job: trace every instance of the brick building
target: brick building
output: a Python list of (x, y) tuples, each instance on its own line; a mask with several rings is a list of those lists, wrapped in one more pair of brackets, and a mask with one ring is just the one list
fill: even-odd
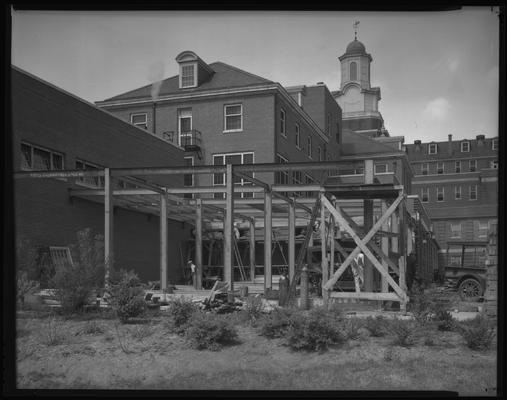
[(498, 137), (487, 138), (483, 135), (477, 135), (475, 139), (452, 140), (452, 135), (448, 135), (448, 141), (424, 143), (417, 139), (413, 144), (406, 145), (406, 151), (415, 175), (412, 182), (412, 193), (419, 195), (433, 223), (434, 234), (441, 247), (445, 251), (447, 240), (487, 240), (490, 227), (497, 224), (498, 212)]
[[(180, 148), (138, 127), (128, 124), (87, 102), (17, 68), (12, 66), (13, 171), (91, 169), (107, 167), (133, 167), (182, 165), (184, 153)], [(76, 232), (88, 227), (101, 234), (104, 230), (104, 207), (102, 203), (68, 195), (72, 189), (99, 188), (103, 186), (103, 177), (85, 177), (83, 178), (16, 179), (14, 191), (15, 226), (16, 240), (28, 239), (32, 244), (42, 249), (51, 246), (67, 246), (76, 242)], [(135, 270), (143, 280), (159, 280), (159, 235), (160, 223), (158, 215), (140, 212), (132, 204), (131, 208), (114, 206), (114, 252), (116, 266)], [(188, 227), (178, 220), (178, 215), (172, 215), (168, 221), (169, 238), (182, 238), (188, 234)], [(179, 241), (171, 240), (168, 244), (168, 260), (180, 260)], [(176, 282), (181, 274), (178, 262), (169, 266), (169, 282)], [(166, 186), (182, 185), (181, 178), (163, 182)], [(126, 182), (118, 181), (116, 188), (136, 187)]]
[[(159, 81), (159, 92), (153, 93), (153, 84), (95, 103), (100, 107), (126, 121), (144, 128), (156, 136), (172, 142), (185, 150), (186, 165), (211, 165), (286, 162), (301, 162), (338, 159), (341, 128), (341, 110), (325, 85), (284, 88), (279, 84), (221, 62), (207, 63), (192, 51), (183, 51), (176, 58), (181, 74)], [(309, 183), (319, 178), (313, 174), (296, 171), (290, 174), (280, 173), (274, 176), (259, 174), (258, 178), (270, 183)], [(185, 185), (225, 185), (222, 174), (216, 174), (213, 178), (202, 176), (186, 176)], [(242, 179), (236, 184), (245, 185), (250, 183)], [(244, 191), (243, 197), (255, 195)]]

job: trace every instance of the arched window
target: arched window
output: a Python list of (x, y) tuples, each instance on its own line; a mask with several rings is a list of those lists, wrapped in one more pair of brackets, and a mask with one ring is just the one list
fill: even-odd
[(351, 62), (350, 65), (350, 80), (357, 80), (357, 66), (356, 62)]

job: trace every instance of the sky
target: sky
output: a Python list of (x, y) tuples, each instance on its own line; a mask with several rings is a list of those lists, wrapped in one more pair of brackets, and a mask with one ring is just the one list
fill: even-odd
[(358, 37), (372, 57), (371, 84), (381, 88), (380, 111), (390, 136), (404, 136), (406, 145), (418, 139), (424, 141), (446, 141), (449, 133), (455, 139), (472, 138), (481, 133), (488, 137), (498, 136), (499, 48), (499, 22), (496, 10), (489, 7), (466, 7), (460, 10), (440, 12), (362, 12), (208, 11), (113, 11), (109, 12), (49, 11), (12, 11), (12, 64), (90, 102), (99, 101), (151, 83), (157, 76), (166, 78), (179, 74), (175, 58), (181, 51), (192, 50), (207, 63), (221, 61), (286, 86), (315, 84), (323, 81), (331, 91), (340, 89), (340, 57), (354, 37), (353, 23), (359, 20)]

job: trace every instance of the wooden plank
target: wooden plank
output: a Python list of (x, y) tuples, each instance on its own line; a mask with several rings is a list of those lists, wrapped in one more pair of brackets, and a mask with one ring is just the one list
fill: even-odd
[(292, 202), (292, 204), (288, 204), (289, 209), (288, 222), (288, 258), (289, 280), (291, 283), (295, 276), (295, 221), (296, 223), (295, 216), (295, 206)]
[(232, 245), (233, 225), (234, 219), (233, 215), (234, 209), (234, 200), (233, 196), (234, 192), (233, 173), (233, 166), (228, 163), (226, 171), (226, 209), (224, 225), (224, 281), (228, 283), (230, 290), (233, 290), (233, 249)]
[(195, 229), (195, 248), (196, 282), (197, 288), (198, 290), (202, 289), (202, 276), (203, 272), (202, 251), (202, 228), (203, 230), (202, 221), (202, 199), (198, 197), (196, 206)]
[(105, 284), (108, 288), (110, 272), (110, 269), (114, 267), (114, 249), (113, 245), (114, 227), (114, 220), (113, 213), (114, 215), (113, 190), (113, 179), (109, 168), (105, 168), (104, 173), (105, 182), (104, 187), (104, 251), (105, 273)]
[(250, 234), (249, 240), (249, 244), (250, 266), (250, 277), (251, 281), (255, 281), (255, 269), (256, 265), (255, 254), (255, 247), (256, 243), (255, 238), (255, 223), (253, 219), (250, 222), (249, 230)]
[(166, 292), (167, 288), (167, 276), (168, 258), (168, 240), (167, 217), (167, 194), (160, 194), (160, 260), (160, 274), (161, 290)]
[[(325, 207), (322, 203), (322, 199), (325, 195), (322, 191), (320, 194), (321, 199), (320, 212), (320, 227), (321, 249), (321, 262), (322, 278), (322, 282), (326, 282), (329, 278), (329, 270), (327, 258), (326, 239), (326, 230), (325, 211)], [(324, 306), (327, 307), (329, 299), (329, 290), (322, 288), (322, 294)]]
[[(373, 200), (365, 199), (363, 202), (363, 219), (364, 231), (367, 232), (370, 230), (373, 225)], [(373, 292), (374, 278), (373, 268), (372, 264), (367, 257), (364, 264), (364, 290), (367, 292)], [(373, 180), (373, 171), (371, 174), (371, 180)], [(371, 160), (365, 160), (365, 167), (366, 165), (366, 161), (373, 161)], [(373, 183), (371, 182), (365, 182), (368, 183)], [(373, 168), (373, 166), (370, 167)]]
[[(388, 249), (389, 243), (389, 237), (383, 235), (381, 239), (381, 250), (383, 254), (388, 254), (389, 248)], [(381, 291), (387, 294), (388, 290), (388, 285), (387, 281), (384, 276), (381, 276)], [(385, 214), (387, 208), (387, 204), (385, 200), (381, 200), (381, 214)], [(387, 221), (382, 225), (382, 231), (387, 231), (389, 227)], [(387, 260), (382, 259), (382, 264), (387, 270), (388, 266)]]
[(385, 293), (369, 292), (331, 292), (330, 295), (331, 298), (335, 298), (358, 299), (373, 300), (382, 301), (403, 301), (396, 293), (392, 292)]
[(264, 195), (264, 214), (264, 275), (265, 279), (264, 284), (265, 289), (272, 289), (272, 260), (271, 256), (272, 252), (272, 195), (270, 191), (266, 191)]

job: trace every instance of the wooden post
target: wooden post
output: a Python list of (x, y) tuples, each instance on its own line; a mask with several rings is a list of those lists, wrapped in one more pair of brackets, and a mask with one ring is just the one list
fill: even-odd
[(113, 195), (113, 179), (109, 167), (104, 169), (105, 174), (104, 185), (104, 240), (105, 274), (105, 287), (107, 288), (109, 285), (110, 269), (114, 267), (114, 218), (113, 214), (114, 210)]
[[(405, 292), (407, 291), (406, 278), (406, 262), (407, 258), (406, 253), (407, 249), (406, 244), (406, 236), (408, 231), (406, 223), (405, 212), (405, 200), (400, 205), (398, 210), (399, 218), (399, 251), (400, 255), (399, 262), (399, 285), (401, 289)], [(406, 302), (400, 302), (400, 311), (406, 312)]]
[(271, 257), (272, 247), (272, 193), (267, 189), (264, 194), (264, 203), (265, 207), (264, 222), (264, 287), (265, 291), (272, 288), (272, 261)]
[(168, 240), (167, 217), (167, 194), (160, 194), (160, 287), (163, 292), (167, 291), (167, 280), (168, 276), (167, 272), (168, 254)]
[[(328, 281), (329, 277), (329, 271), (327, 258), (326, 237), (325, 205), (321, 202), (320, 225), (321, 249), (321, 258), (322, 280), (322, 285)], [(322, 293), (323, 303), (324, 307), (328, 308), (329, 296), (329, 291), (322, 287)], [(325, 195), (321, 192), (320, 194), (321, 198)]]
[(197, 197), (196, 202), (196, 209), (195, 232), (195, 254), (196, 276), (196, 285), (198, 290), (202, 290), (202, 276), (203, 272), (202, 251), (202, 199)]
[[(373, 212), (373, 200), (365, 199), (363, 202), (363, 210), (364, 230), (365, 234), (370, 230), (373, 225), (373, 221), (374, 217)], [(365, 257), (364, 274), (364, 291), (369, 292), (373, 292), (374, 279), (373, 266), (370, 260)], [(374, 172), (374, 165), (373, 160), (369, 159), (364, 160), (364, 184), (373, 184)]]
[(291, 283), (295, 276), (295, 206), (293, 202), (288, 204), (289, 209), (288, 224), (288, 261), (289, 279)]
[(227, 164), (226, 175), (226, 210), (224, 222), (224, 232), (223, 236), (224, 246), (224, 281), (229, 284), (229, 290), (233, 291), (233, 282), (234, 278), (233, 271), (233, 246), (232, 248), (233, 239), (232, 235), (234, 234), (233, 229), (234, 218), (233, 217), (234, 201), (233, 196), (234, 194), (233, 189), (233, 168), (232, 164)]
[[(381, 248), (382, 252), (388, 256), (389, 252), (389, 237), (383, 234), (381, 241)], [(385, 277), (381, 276), (381, 292), (386, 293), (388, 292), (388, 283)], [(381, 200), (381, 214), (384, 215), (387, 210), (387, 205), (385, 200)], [(382, 225), (382, 231), (389, 231), (389, 227), (387, 221)], [(386, 261), (382, 261), (382, 265), (388, 272), (388, 265)]]
[(308, 291), (308, 269), (305, 265), (302, 269), (301, 273), (300, 290), (300, 307), (304, 310), (308, 309), (309, 292)]
[(335, 255), (335, 218), (331, 214), (330, 219), (330, 228), (329, 226), (330, 232), (330, 255), (329, 272), (329, 276), (330, 276), (334, 273)]
[(255, 269), (256, 265), (255, 254), (255, 222), (253, 218), (250, 222), (250, 228), (249, 226), (250, 232), (249, 245), (250, 261), (250, 278), (252, 282), (252, 284), (255, 280)]

